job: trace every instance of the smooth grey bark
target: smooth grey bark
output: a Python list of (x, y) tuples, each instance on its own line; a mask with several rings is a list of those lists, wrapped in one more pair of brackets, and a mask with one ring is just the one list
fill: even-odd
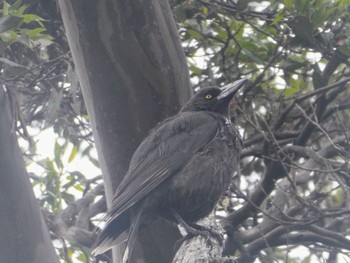
[[(161, 0), (143, 0), (127, 1), (106, 0), (102, 1), (90, 0), (60, 0), (59, 4), (69, 43), (82, 89), (92, 126), (100, 163), (104, 176), (107, 200), (110, 205), (114, 191), (125, 174), (132, 154), (142, 139), (156, 123), (177, 112), (191, 94), (187, 65), (174, 20), (168, 2)], [(179, 235), (176, 228), (163, 222), (142, 231), (131, 262), (170, 262), (174, 254), (174, 243)]]
[(52, 244), (47, 227), (45, 223), (37, 201), (35, 198), (29, 177), (26, 171), (22, 153), (18, 145), (17, 137), (15, 132), (12, 128), (13, 121), (11, 116), (10, 107), (7, 95), (3, 88), (0, 88), (0, 262), (7, 263), (58, 263), (59, 261)]

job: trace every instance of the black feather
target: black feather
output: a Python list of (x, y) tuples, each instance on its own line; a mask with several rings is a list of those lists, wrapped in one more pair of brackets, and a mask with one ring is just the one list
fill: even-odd
[(228, 186), (238, 161), (241, 143), (239, 136), (227, 117), (228, 105), (235, 92), (244, 85), (245, 80), (240, 80), (225, 88), (209, 88), (203, 89), (190, 100), (178, 114), (164, 121), (152, 130), (136, 150), (131, 160), (128, 171), (120, 185), (117, 189), (111, 207), (107, 213), (107, 225), (99, 234), (93, 246), (93, 253), (98, 254), (102, 253), (114, 245), (126, 240), (119, 238), (123, 232), (129, 231), (128, 241), (126, 249), (130, 254), (138, 230), (142, 225), (159, 217), (178, 223), (174, 216), (174, 212), (181, 217), (183, 222), (194, 223), (210, 213)]

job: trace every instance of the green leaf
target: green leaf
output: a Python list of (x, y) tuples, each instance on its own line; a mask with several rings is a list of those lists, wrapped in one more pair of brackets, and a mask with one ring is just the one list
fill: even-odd
[(51, 35), (47, 34), (39, 34), (30, 38), (32, 39), (30, 40), (37, 41), (35, 40), (41, 41), (39, 40), (43, 41), (42, 40), (48, 41), (47, 42), (46, 46), (47, 45), (52, 42), (53, 38), (54, 39)]
[(12, 10), (16, 10), (20, 8), (22, 4), (22, 0), (19, 0), (15, 1), (15, 2), (11, 4), (10, 9)]
[(74, 250), (73, 252), (73, 250), (69, 248), (67, 254), (70, 259), (72, 258)]
[(54, 147), (54, 154), (55, 156), (59, 156), (61, 153), (61, 148), (62, 148), (60, 144), (56, 141)]
[(81, 262), (87, 262), (87, 259), (85, 254), (83, 253), (82, 253), (77, 257), (75, 258)]
[(284, 4), (288, 9), (292, 9), (293, 5), (293, 0), (283, 0)]
[(78, 190), (76, 191), (84, 192), (85, 189), (84, 188), (81, 184), (76, 184), (75, 186), (74, 184), (74, 189)]
[(263, 64), (263, 61), (259, 58), (261, 57), (256, 56), (254, 53), (247, 50), (242, 50), (243, 55), (244, 54), (253, 61), (259, 64)]
[(293, 32), (296, 36), (297, 37), (306, 42), (312, 43), (313, 41), (313, 26), (311, 22), (308, 17), (304, 16), (295, 16), (295, 17), (289, 24), (293, 31)]
[(325, 14), (324, 10), (320, 9), (314, 12), (312, 16), (311, 21), (314, 27), (318, 27), (322, 25), (327, 19), (326, 15)]
[(52, 161), (48, 158), (46, 158), (45, 165), (46, 169), (48, 169), (50, 171), (56, 171), (56, 170)]
[(240, 12), (245, 11), (243, 10), (247, 9), (249, 2), (250, 1), (244, 0), (238, 0), (236, 4), (237, 11)]
[(306, 14), (309, 8), (310, 0), (293, 0), (293, 1), (295, 8), (296, 9), (298, 14)]
[(279, 23), (280, 21), (284, 19), (284, 10), (281, 11), (281, 12), (277, 14), (271, 24), (272, 25)]
[(227, 31), (219, 28), (217, 31), (217, 33), (218, 31), (217, 38), (223, 41), (226, 41), (227, 39)]
[(74, 145), (68, 159), (68, 163), (71, 163), (75, 158), (78, 152), (78, 148)]
[(0, 33), (6, 32), (6, 31), (15, 29), (19, 27), (22, 22), (22, 18), (17, 16), (13, 16), (12, 15), (8, 16), (5, 16), (0, 18)]
[(189, 35), (190, 33), (190, 36), (197, 40), (202, 40), (203, 38), (202, 34), (194, 30), (189, 29), (187, 32)]
[(199, 68), (193, 65), (189, 66), (190, 73), (191, 72), (196, 75), (201, 75), (202, 73), (202, 69)]
[(5, 2), (4, 0), (3, 5), (3, 16), (8, 16), (9, 14), (9, 5), (6, 0)]
[(37, 15), (33, 14), (24, 14), (23, 17), (23, 22), (26, 23), (37, 22), (39, 23), (40, 21), (40, 24), (43, 19)]
[(206, 7), (203, 7), (202, 10), (203, 14), (208, 15), (209, 11), (210, 10)]
[(59, 169), (62, 169), (63, 168), (63, 164), (61, 158), (63, 151), (63, 149), (61, 145), (56, 141), (54, 147), (54, 159), (56, 164)]
[(285, 88), (284, 94), (287, 96), (293, 96), (299, 92), (300, 92), (300, 85), (299, 81), (293, 78), (291, 78), (290, 81), (290, 88), (289, 86), (286, 90)]
[(22, 17), (25, 10), (26, 10), (27, 6), (25, 5), (23, 5), (16, 9), (12, 9), (11, 7), (12, 12), (10, 13), (15, 16), (19, 16)]
[(7, 36), (9, 36), (11, 40), (18, 40), (19, 36), (18, 35), (15, 31), (11, 30), (8, 31), (4, 33), (9, 35)]
[(345, 46), (342, 46), (338, 47), (338, 50), (344, 55), (348, 57), (350, 57), (350, 48), (344, 45)]
[(284, 70), (288, 72), (294, 72), (294, 71), (303, 67), (307, 65), (308, 64), (304, 61), (298, 61), (292, 58), (289, 58), (282, 62), (282, 65), (281, 65)]
[(29, 38), (33, 38), (39, 35), (41, 35), (39, 34), (47, 29), (44, 28), (36, 28), (34, 29), (26, 30), (25, 33)]

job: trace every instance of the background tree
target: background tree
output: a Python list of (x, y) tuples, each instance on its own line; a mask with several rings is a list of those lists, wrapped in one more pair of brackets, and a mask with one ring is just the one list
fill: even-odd
[[(2, 82), (11, 106), (13, 119), (19, 135), (27, 140), (23, 152), (28, 164), (36, 162), (45, 169), (30, 176), (55, 244), (62, 260), (86, 262), (90, 257), (88, 249), (94, 237), (92, 230), (96, 223), (95, 216), (106, 209), (104, 199), (95, 198), (104, 194), (101, 177), (87, 178), (79, 171), (67, 171), (68, 163), (82, 155), (95, 163), (92, 137), (95, 141), (106, 186), (107, 203), (127, 168), (129, 157), (144, 135), (160, 120), (176, 112), (190, 94), (186, 65), (178, 35), (186, 56), (193, 88), (224, 84), (243, 77), (251, 78), (251, 83), (238, 100), (238, 105), (232, 114), (242, 133), (245, 148), (242, 154), (240, 172), (234, 178), (232, 186), (218, 207), (216, 214), (227, 233), (224, 254), (240, 262), (301, 260), (301, 247), (304, 262), (318, 261), (340, 262), (348, 256), (350, 244), (348, 237), (349, 221), (349, 79), (348, 58), (350, 54), (348, 1), (299, 0), (295, 1), (215, 1), (170, 1), (171, 7), (177, 26), (177, 34), (168, 5), (162, 1), (123, 3), (119, 1), (59, 1), (60, 11), (65, 23), (65, 32), (54, 1), (13, 1), (3, 2), (0, 22)], [(146, 262), (170, 261), (173, 256), (172, 246), (178, 235), (176, 229), (159, 223), (141, 234), (134, 257)], [(35, 141), (30, 137), (33, 129), (39, 130), (52, 126), (59, 138), (55, 143), (54, 158), (42, 160), (36, 156)], [(110, 255), (106, 254), (96, 261), (111, 261)], [(164, 236), (164, 227), (171, 233)], [(18, 216), (25, 212), (18, 208)]]

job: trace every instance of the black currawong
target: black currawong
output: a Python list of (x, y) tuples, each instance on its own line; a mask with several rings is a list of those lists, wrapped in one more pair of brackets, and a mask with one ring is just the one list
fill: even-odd
[(240, 137), (228, 117), (228, 110), (230, 102), (234, 95), (248, 80), (242, 79), (221, 88), (214, 87), (201, 89), (196, 95), (191, 98), (178, 114), (160, 123), (157, 127), (153, 129), (136, 150), (131, 160), (129, 169), (120, 185), (117, 189), (111, 206), (106, 215), (107, 221), (106, 225), (98, 235), (92, 249), (94, 256), (109, 250), (112, 246), (127, 241), (123, 261), (126, 261), (131, 252), (138, 231), (141, 226), (159, 217), (183, 225), (189, 234), (200, 234), (204, 228), (196, 224), (197, 221), (209, 215), (230, 183), (232, 175), (236, 169), (241, 147)]

